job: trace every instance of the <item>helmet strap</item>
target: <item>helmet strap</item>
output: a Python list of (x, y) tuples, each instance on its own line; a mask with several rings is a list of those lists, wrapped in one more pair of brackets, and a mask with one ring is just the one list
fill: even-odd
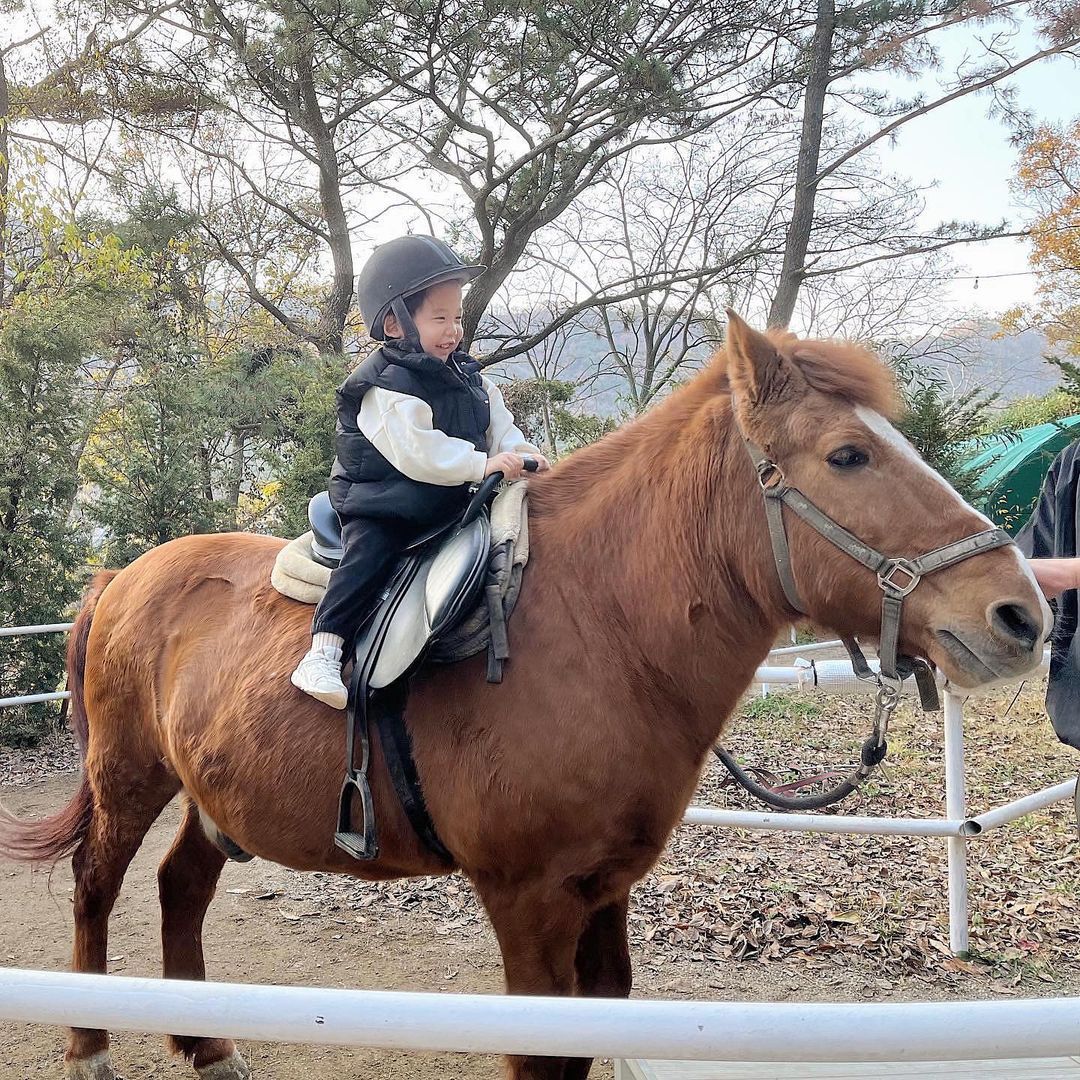
[(414, 320), (407, 307), (403, 297), (395, 297), (391, 303), (391, 310), (395, 316), (403, 335), (403, 343), (407, 350), (422, 351), (419, 332)]

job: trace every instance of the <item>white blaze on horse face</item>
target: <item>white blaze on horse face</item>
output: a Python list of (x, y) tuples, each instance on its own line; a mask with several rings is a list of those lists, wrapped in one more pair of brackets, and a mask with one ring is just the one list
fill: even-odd
[[(856, 406), (855, 413), (872, 433), (897, 451), (929, 480), (948, 492), (959, 507), (963, 507), (980, 518), (989, 529), (997, 527), (990, 519), (966, 503), (950, 484), (924, 461), (908, 441), (882, 414), (863, 406)], [(1016, 546), (1003, 549), (1013, 553), (1021, 572), (1029, 581), (1039, 599), (1044, 637), (1050, 630), (1053, 616), (1027, 560)]]

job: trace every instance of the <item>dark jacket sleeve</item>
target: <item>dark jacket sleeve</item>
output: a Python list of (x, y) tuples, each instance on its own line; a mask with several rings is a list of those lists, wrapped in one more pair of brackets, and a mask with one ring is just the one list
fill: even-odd
[(1055, 550), (1056, 521), (1058, 497), (1057, 487), (1066, 450), (1056, 457), (1044, 480), (1039, 498), (1029, 520), (1017, 535), (1016, 541), (1022, 552), (1029, 558), (1048, 558), (1060, 555)]
[[(1017, 538), (1021, 550), (1030, 558), (1077, 558), (1078, 523), (1080, 519), (1080, 443), (1074, 442), (1056, 457), (1046, 477), (1033, 514)], [(1046, 698), (1047, 711), (1059, 740), (1080, 750), (1080, 593), (1069, 589), (1051, 603), (1055, 613), (1055, 627), (1051, 640), (1051, 656)]]

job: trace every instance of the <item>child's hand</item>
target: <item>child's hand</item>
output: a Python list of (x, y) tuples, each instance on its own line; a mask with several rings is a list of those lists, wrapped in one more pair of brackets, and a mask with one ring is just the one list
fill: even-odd
[(521, 477), (524, 470), (524, 456), (513, 452), (503, 452), (488, 459), (485, 469), (485, 477), (495, 472), (502, 472), (507, 480), (513, 480)]
[(540, 454), (533, 454), (532, 456), (537, 463), (537, 472), (545, 472), (551, 470), (551, 465), (547, 458)]

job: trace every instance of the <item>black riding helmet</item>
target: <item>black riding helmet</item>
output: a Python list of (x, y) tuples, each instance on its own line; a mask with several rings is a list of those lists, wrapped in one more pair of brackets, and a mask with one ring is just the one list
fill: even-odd
[(434, 285), (453, 280), (467, 283), (486, 271), (487, 267), (466, 264), (442, 241), (428, 235), (409, 235), (392, 240), (376, 248), (358, 276), (356, 286), (357, 298), (362, 317), (371, 337), (382, 341), (385, 335), (384, 322), (386, 315), (393, 310), (408, 339), (418, 338), (413, 321), (404, 303), (405, 299)]

